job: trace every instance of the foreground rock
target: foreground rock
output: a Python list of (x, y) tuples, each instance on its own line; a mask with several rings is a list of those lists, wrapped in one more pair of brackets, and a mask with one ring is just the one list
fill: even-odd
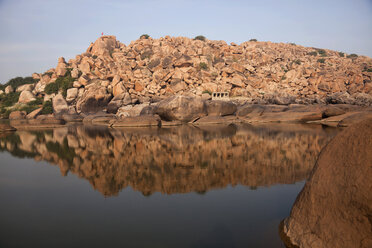
[(312, 175), (302, 191), (297, 198), (290, 215), (283, 223), (283, 229), (284, 239), (289, 246), (294, 245), (302, 248), (317, 248), (334, 247), (363, 248), (372, 247), (372, 179), (372, 119), (368, 119), (350, 127), (335, 137), (322, 151), (317, 161)]
[(56, 115), (67, 113), (69, 108), (68, 107), (67, 103), (62, 95), (63, 94), (59, 94), (54, 97), (52, 102), (53, 106), (53, 110)]
[(25, 119), (27, 114), (25, 111), (13, 111), (15, 112), (11, 112), (9, 116), (9, 119), (12, 120), (18, 120)]
[(205, 101), (206, 111), (209, 116), (219, 116), (234, 115), (237, 109), (237, 107), (234, 103), (226, 101)]
[(85, 89), (86, 89), (82, 95), (81, 98), (79, 98), (77, 102), (76, 107), (78, 113), (82, 112), (85, 113), (94, 113), (102, 110), (107, 107), (107, 105), (113, 96), (108, 92), (103, 80), (103, 82), (100, 82), (99, 80), (95, 80), (89, 84)]
[(186, 96), (181, 96), (177, 96), (171, 97), (160, 102), (157, 107), (156, 112), (161, 118), (167, 121), (175, 121), (188, 122), (205, 115), (205, 109), (204, 102), (199, 98), (190, 97)]
[(36, 99), (32, 92), (27, 90), (23, 91), (22, 91), (19, 97), (19, 98), (18, 102), (21, 103), (26, 103), (36, 100)]

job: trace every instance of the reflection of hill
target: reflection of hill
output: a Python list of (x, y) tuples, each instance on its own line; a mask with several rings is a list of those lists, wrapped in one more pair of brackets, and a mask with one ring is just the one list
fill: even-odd
[(168, 193), (204, 192), (211, 189), (240, 184), (253, 187), (281, 183), (292, 183), (305, 179), (313, 167), (317, 155), (324, 146), (334, 134), (335, 130), (328, 132), (319, 126), (313, 129), (299, 125), (288, 126), (272, 125), (268, 127), (232, 126), (197, 128), (189, 126), (155, 129), (128, 129), (122, 130), (101, 128), (85, 126), (71, 126), (45, 131), (19, 131), (0, 138), (0, 149), (10, 151), (14, 156), (25, 157), (32, 157), (36, 160), (45, 160), (58, 165), (63, 175), (70, 172), (90, 181), (93, 187), (106, 196), (115, 195), (122, 189), (129, 186), (146, 194), (157, 192)]

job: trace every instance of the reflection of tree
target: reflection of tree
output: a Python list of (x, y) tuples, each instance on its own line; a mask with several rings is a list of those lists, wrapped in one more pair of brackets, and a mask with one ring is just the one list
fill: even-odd
[(220, 188), (229, 185), (243, 184), (255, 188), (259, 186), (281, 183), (292, 183), (305, 179), (311, 170), (317, 155), (333, 134), (320, 128), (307, 130), (298, 126), (292, 126), (288, 130), (299, 129), (295, 131), (282, 130), (280, 126), (263, 127), (241, 126), (232, 126), (197, 128), (189, 126), (155, 129), (131, 129), (121, 130), (83, 126), (70, 126), (42, 132), (31, 132), (19, 131), (4, 137), (0, 138), (0, 149), (10, 151), (14, 156), (23, 157), (32, 157), (38, 160), (45, 160), (58, 165), (63, 175), (70, 172), (90, 181), (93, 187), (106, 196), (115, 195), (122, 189), (129, 186), (140, 191), (145, 195), (150, 195), (154, 192), (173, 193), (199, 192), (201, 194), (213, 188)]

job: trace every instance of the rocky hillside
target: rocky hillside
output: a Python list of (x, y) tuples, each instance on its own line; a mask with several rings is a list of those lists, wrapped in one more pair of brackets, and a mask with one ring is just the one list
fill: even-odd
[[(246, 102), (286, 104), (293, 103), (341, 103), (365, 105), (372, 105), (372, 58), (322, 49), (304, 47), (294, 44), (249, 41), (238, 45), (233, 43), (229, 45), (225, 42), (208, 40), (203, 37), (192, 39), (184, 37), (164, 37), (159, 39), (143, 36), (127, 46), (117, 40), (115, 36), (101, 36), (83, 53), (66, 62), (64, 58), (59, 58), (57, 67), (40, 74), (32, 74), (33, 81), (15, 88), (9, 84), (0, 91), (0, 95), (10, 94), (16, 90), (17, 94), (12, 99), (13, 110), (22, 105), (37, 100), (46, 102), (58, 96), (58, 101), (67, 101), (67, 106), (63, 105), (61, 110), (71, 113), (94, 112), (105, 109), (114, 114), (118, 108), (130, 104), (152, 102), (177, 94), (198, 96), (209, 99), (212, 92), (228, 92), (231, 97), (238, 97)], [(12, 109), (9, 103), (7, 108)]]

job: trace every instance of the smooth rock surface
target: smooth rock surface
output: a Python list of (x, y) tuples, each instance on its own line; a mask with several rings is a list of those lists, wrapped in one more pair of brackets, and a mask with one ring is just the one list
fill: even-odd
[(77, 100), (76, 108), (78, 113), (80, 112), (87, 113), (94, 113), (99, 111), (107, 107), (108, 102), (111, 100), (112, 96), (107, 90), (107, 88), (101, 84), (99, 80), (95, 80), (97, 81), (93, 82), (86, 87), (86, 89), (83, 94), (82, 97)]
[(21, 103), (26, 103), (36, 100), (35, 96), (34, 95), (31, 91), (25, 90), (23, 91), (22, 91), (19, 97), (18, 102)]
[(210, 116), (221, 116), (232, 115), (236, 112), (237, 108), (237, 107), (234, 103), (225, 101), (206, 101), (205, 103), (207, 114)]
[(175, 96), (164, 100), (158, 103), (158, 106), (156, 112), (161, 118), (167, 121), (172, 121), (176, 120), (184, 122), (188, 122), (194, 119), (205, 115), (205, 109), (203, 101), (199, 98), (190, 97), (186, 96)]
[(302, 191), (297, 198), (290, 215), (283, 223), (284, 240), (297, 247), (306, 248), (319, 248), (334, 247), (363, 248), (372, 247), (372, 163), (372, 119), (367, 119), (352, 126), (337, 135), (321, 152), (313, 171), (312, 175)]
[(41, 113), (42, 109), (43, 108), (40, 108), (36, 109), (30, 113), (26, 116), (26, 119), (33, 119), (35, 118)]
[(57, 94), (54, 98), (53, 96), (52, 102), (53, 106), (53, 110), (54, 114), (62, 114), (67, 113), (69, 109), (66, 101), (62, 95), (63, 94)]
[(12, 120), (16, 120), (25, 119), (27, 114), (25, 111), (13, 111), (15, 112), (11, 112), (9, 116), (9, 119)]

